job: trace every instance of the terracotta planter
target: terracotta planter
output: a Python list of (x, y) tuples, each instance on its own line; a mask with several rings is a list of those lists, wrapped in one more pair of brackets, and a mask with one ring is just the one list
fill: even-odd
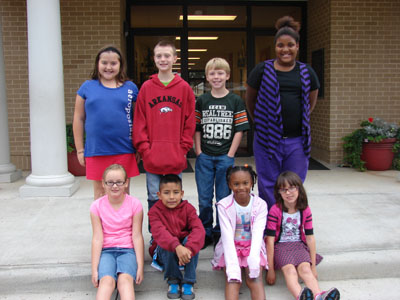
[(396, 141), (396, 138), (392, 138), (388, 139), (385, 139), (378, 143), (370, 142), (363, 143), (362, 147), (362, 151), (361, 160), (366, 161), (365, 167), (369, 170), (381, 171), (390, 169), (391, 167), (394, 156), (394, 151), (392, 153), (393, 145)]
[(68, 167), (68, 171), (75, 176), (85, 176), (86, 174), (86, 168), (80, 165), (79, 160), (78, 162), (77, 153), (75, 149), (73, 152), (67, 153)]

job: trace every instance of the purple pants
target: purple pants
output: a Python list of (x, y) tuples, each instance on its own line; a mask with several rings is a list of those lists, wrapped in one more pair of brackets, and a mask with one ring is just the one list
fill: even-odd
[(274, 191), (274, 186), (277, 179), (280, 174), (285, 171), (294, 171), (302, 180), (304, 182), (307, 172), (309, 163), (309, 159), (304, 153), (302, 137), (288, 138), (283, 138), (279, 143), (276, 150), (271, 159), (268, 158), (268, 154), (265, 147), (264, 147), (258, 143), (257, 133), (254, 134), (254, 144), (253, 146), (256, 168), (258, 176), (258, 186), (259, 196), (266, 201), (269, 209), (275, 204)]

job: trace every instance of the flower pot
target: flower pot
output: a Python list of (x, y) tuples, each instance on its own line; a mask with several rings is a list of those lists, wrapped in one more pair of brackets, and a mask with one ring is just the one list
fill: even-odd
[(380, 142), (376, 143), (372, 142), (363, 142), (362, 149), (361, 160), (365, 161), (365, 167), (369, 170), (381, 171), (390, 169), (392, 164), (393, 158), (394, 158), (393, 145), (396, 141), (396, 138), (388, 138), (390, 139), (385, 139)]
[(85, 176), (86, 174), (86, 168), (81, 165), (80, 164), (78, 159), (76, 150), (73, 151), (68, 153), (67, 152), (68, 170), (69, 172), (75, 176)]

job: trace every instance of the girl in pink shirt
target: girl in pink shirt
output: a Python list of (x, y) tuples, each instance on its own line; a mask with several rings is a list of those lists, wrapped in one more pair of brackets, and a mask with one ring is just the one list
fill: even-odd
[(93, 230), (92, 247), (92, 282), (94, 286), (98, 288), (96, 299), (110, 299), (113, 291), (116, 285), (122, 299), (135, 299), (134, 288), (133, 283), (139, 284), (143, 281), (144, 251), (144, 245), (142, 233), (143, 211), (141, 203), (138, 199), (127, 194), (126, 191), (128, 187), (127, 175), (125, 170), (121, 165), (113, 164), (104, 170), (102, 184), (106, 194), (93, 202), (90, 208), (91, 221)]

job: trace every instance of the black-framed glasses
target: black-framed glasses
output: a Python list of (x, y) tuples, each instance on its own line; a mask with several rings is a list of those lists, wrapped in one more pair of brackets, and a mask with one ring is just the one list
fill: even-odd
[(126, 182), (124, 181), (115, 181), (117, 182), (111, 181), (105, 181), (105, 184), (110, 187), (115, 186), (113, 185), (121, 186)]
[(288, 193), (286, 192), (293, 193), (298, 190), (298, 187), (296, 186), (292, 186), (288, 188), (283, 188), (279, 189), (279, 193), (284, 194)]

